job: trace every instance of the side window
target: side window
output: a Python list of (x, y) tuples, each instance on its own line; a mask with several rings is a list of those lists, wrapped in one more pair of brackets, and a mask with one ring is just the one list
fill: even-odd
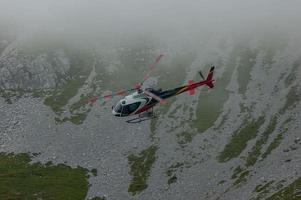
[(137, 103), (128, 104), (130, 105), (123, 106), (122, 110), (122, 114), (125, 116), (130, 114), (134, 112), (139, 107), (141, 103), (139, 102), (135, 102)]
[(121, 104), (117, 104), (114, 109), (115, 112), (117, 113), (121, 113), (122, 109), (122, 108)]
[(122, 114), (125, 116), (130, 114), (129, 109), (129, 105), (125, 105), (127, 106), (123, 106), (122, 110)]
[(141, 103), (139, 102), (135, 102), (137, 103), (130, 104), (129, 107), (130, 113), (134, 112), (139, 106)]

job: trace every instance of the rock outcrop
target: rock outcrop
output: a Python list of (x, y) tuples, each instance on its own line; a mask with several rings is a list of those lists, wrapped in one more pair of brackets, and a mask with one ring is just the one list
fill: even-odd
[(8, 45), (2, 52), (0, 59), (0, 89), (21, 89), (25, 90), (53, 88), (62, 82), (68, 73), (70, 68), (70, 64), (69, 60), (65, 54), (63, 50), (54, 50), (46, 53), (42, 52), (35, 55), (28, 55), (22, 51), (22, 44), (17, 40)]

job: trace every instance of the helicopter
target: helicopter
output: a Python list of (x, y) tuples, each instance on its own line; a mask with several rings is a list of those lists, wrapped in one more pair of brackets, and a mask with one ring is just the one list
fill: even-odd
[[(161, 104), (165, 104), (167, 99), (183, 93), (188, 91), (190, 96), (195, 94), (195, 89), (201, 86), (207, 86), (212, 89), (214, 86), (213, 72), (215, 67), (212, 65), (207, 76), (205, 79), (201, 71), (198, 72), (203, 80), (196, 82), (192, 80), (189, 80), (187, 85), (184, 85), (173, 89), (165, 90), (160, 89), (148, 88), (142, 89), (143, 84), (150, 76), (151, 72), (160, 61), (163, 56), (162, 54), (157, 57), (155, 63), (149, 66), (149, 71), (144, 78), (142, 83), (135, 84), (135, 87), (127, 90), (120, 90), (114, 93), (112, 92), (109, 94), (100, 97), (96, 96), (90, 98), (90, 103), (95, 103), (99, 99), (103, 99), (106, 101), (112, 97), (118, 95), (124, 97), (115, 104), (112, 108), (112, 114), (117, 117), (126, 117), (136, 115), (139, 117), (126, 121), (129, 123), (141, 122), (143, 117), (154, 117), (153, 112), (153, 107), (160, 103)], [(132, 94), (125, 95), (129, 93)], [(135, 121), (138, 119), (140, 121)]]

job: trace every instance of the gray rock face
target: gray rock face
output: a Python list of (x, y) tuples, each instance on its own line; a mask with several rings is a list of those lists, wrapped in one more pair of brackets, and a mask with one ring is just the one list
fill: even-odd
[(69, 60), (66, 56), (63, 50), (56, 50), (49, 53), (42, 53), (35, 56), (31, 55), (27, 55), (23, 53), (19, 42), (15, 41), (5, 48), (2, 53), (0, 57), (0, 89), (40, 89), (53, 88), (62, 81), (59, 78), (65, 76), (68, 72), (70, 68)]
[[(72, 166), (79, 166), (90, 169), (97, 169), (98, 175), (89, 179), (90, 185), (87, 197), (103, 196), (111, 200), (141, 199), (146, 200), (165, 199), (169, 200), (196, 199), (223, 199), (228, 200), (265, 199), (279, 190), (279, 183), (287, 186), (301, 176), (301, 145), (300, 138), (301, 118), (301, 74), (300, 61), (301, 44), (292, 42), (282, 49), (277, 49), (270, 58), (265, 49), (252, 45), (241, 48), (230, 42), (227, 48), (220, 48), (217, 42), (214, 46), (211, 41), (203, 48), (207, 51), (200, 51), (192, 64), (187, 66), (184, 83), (193, 78), (200, 67), (219, 59), (224, 61), (217, 65), (215, 74), (216, 86), (209, 94), (199, 90), (194, 96), (183, 95), (177, 96), (169, 105), (162, 105), (166, 111), (158, 114), (153, 131), (150, 121), (134, 124), (127, 124), (124, 118), (114, 118), (109, 107), (94, 105), (82, 124), (73, 124), (68, 121), (61, 124), (55, 122), (56, 115), (37, 98), (23, 97), (9, 105), (0, 96), (0, 152), (25, 152), (40, 153), (34, 161), (61, 163), (65, 162)], [(0, 81), (7, 80), (8, 87), (35, 84), (41, 87), (51, 87), (61, 75), (68, 72), (69, 62), (63, 51), (55, 51), (51, 54), (43, 54), (33, 57), (22, 55), (16, 46), (9, 46), (3, 53), (0, 60)], [(145, 189), (134, 196), (127, 191), (133, 179), (128, 159), (128, 155), (137, 155), (151, 145), (157, 145), (156, 159), (150, 170)], [(198, 130), (196, 125), (206, 120), (209, 115), (207, 104), (212, 113), (219, 102), (222, 109), (206, 131)], [(219, 158), (227, 145), (232, 145), (231, 159), (222, 162)], [(237, 131), (249, 126), (250, 122), (258, 120), (259, 116), (264, 116), (262, 124), (245, 132)], [(246, 145), (237, 155), (235, 151), (239, 144)], [(277, 122), (272, 129), (270, 125), (274, 118)], [(109, 105), (117, 101), (120, 97), (114, 97)], [(255, 159), (254, 163), (248, 164), (248, 158)], [(112, 60), (119, 66), (118, 59), (105, 58)], [(240, 51), (238, 55), (230, 53), (234, 50)], [(220, 100), (225, 94), (229, 96), (224, 100)], [(114, 68), (110, 68), (108, 72), (114, 73)], [(168, 81), (176, 77), (168, 76)], [(230, 80), (223, 81), (228, 75)], [(95, 74), (87, 79), (94, 79)], [(253, 51), (247, 50), (254, 46)], [(219, 88), (225, 88), (225, 93)], [(235, 143), (231, 142), (236, 136)], [(212, 41), (219, 41), (213, 37)], [(122, 74), (119, 70), (115, 74)], [(218, 99), (217, 103), (212, 99)]]

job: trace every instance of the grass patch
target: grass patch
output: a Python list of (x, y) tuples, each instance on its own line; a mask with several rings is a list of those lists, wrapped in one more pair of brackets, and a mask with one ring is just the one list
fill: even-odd
[(105, 197), (101, 197), (97, 196), (98, 197), (94, 197), (89, 200), (106, 200), (106, 198)]
[(91, 173), (95, 176), (97, 176), (97, 168), (96, 170), (95, 168), (91, 170)]
[(240, 55), (239, 65), (237, 69), (238, 74), (237, 79), (238, 77), (239, 91), (242, 94), (244, 94), (247, 88), (247, 86), (250, 81), (251, 77), (250, 73), (256, 61), (256, 59), (258, 52), (256, 51), (252, 51), (252, 50), (248, 48), (245, 48), (241, 50)]
[(297, 86), (294, 86), (293, 88), (292, 86), (289, 92), (286, 97), (286, 101), (284, 105), (280, 110), (280, 114), (283, 114), (286, 110), (290, 108), (294, 105), (299, 101), (301, 100), (301, 98), (299, 94), (297, 92)]
[(130, 184), (128, 190), (132, 195), (135, 195), (147, 188), (147, 180), (150, 175), (150, 170), (156, 159), (156, 152), (158, 148), (157, 146), (153, 145), (148, 148), (142, 151), (137, 155), (132, 154), (128, 156), (128, 160), (130, 167), (130, 172), (129, 172), (132, 177), (131, 183)]
[(79, 167), (73, 168), (63, 164), (54, 165), (50, 162), (45, 164), (37, 163), (30, 164), (31, 160), (28, 154), (23, 153), (14, 155), (12, 154), (0, 153), (0, 199), (76, 199), (85, 199), (88, 189), (88, 170)]
[(262, 155), (263, 160), (265, 158), (270, 154), (271, 154), (272, 151), (278, 147), (283, 139), (283, 137), (282, 133), (279, 133), (274, 139), (263, 154)]
[(250, 152), (248, 154), (246, 161), (246, 167), (253, 166), (256, 162), (261, 153), (261, 151), (262, 145), (266, 143), (268, 139), (270, 134), (275, 130), (277, 123), (277, 117), (275, 116), (270, 122), (268, 126), (261, 136), (260, 139), (257, 140), (255, 144), (252, 148)]
[(217, 185), (221, 185), (225, 183), (226, 182), (228, 182), (226, 180), (223, 180), (219, 181)]
[(274, 189), (274, 186), (273, 185), (275, 181), (271, 181), (267, 182), (265, 184), (261, 184), (257, 185), (253, 191), (254, 192), (258, 193), (257, 194), (257, 197), (253, 199), (259, 200), (260, 199), (265, 199), (263, 198), (267, 196), (266, 195), (271, 191), (269, 190)]
[(235, 186), (244, 182), (246, 182), (247, 178), (249, 174), (249, 171), (247, 170), (243, 171), (242, 171), (239, 176), (235, 181), (233, 184)]
[(63, 108), (68, 102), (72, 97), (76, 95), (79, 89), (83, 84), (85, 82), (85, 78), (78, 78), (80, 79), (75, 79), (68, 81), (66, 85), (62, 88), (57, 90), (52, 94), (49, 96), (45, 98), (44, 103), (45, 105), (50, 107), (53, 111), (57, 113), (61, 113), (63, 110)]
[(235, 168), (231, 177), (231, 179), (236, 179), (238, 176), (243, 170), (240, 165)]
[(175, 183), (177, 181), (177, 177), (175, 175), (173, 176), (168, 179), (168, 183), (169, 185)]
[(279, 191), (275, 193), (271, 196), (266, 199), (268, 200), (280, 199), (283, 200), (300, 200), (301, 198), (301, 177), (299, 177), (293, 182)]
[(185, 146), (186, 144), (191, 142), (195, 134), (193, 133), (187, 132), (184, 132), (177, 134), (178, 144), (182, 146)]
[[(163, 60), (161, 67), (156, 70), (154, 74), (155, 76), (159, 76), (158, 85), (157, 83), (158, 88), (162, 88), (162, 90), (166, 90), (178, 87), (182, 85), (183, 85), (183, 80), (185, 79), (186, 75), (186, 69), (191, 65), (195, 58), (195, 54), (186, 54), (182, 55), (179, 55), (174, 57), (174, 58), (169, 61), (164, 62), (164, 57), (162, 58)], [(171, 97), (173, 98), (168, 99), (167, 103), (163, 105), (159, 105), (156, 109), (156, 114), (159, 116), (165, 114), (169, 109), (172, 104), (176, 99), (176, 97)], [(151, 120), (151, 132), (154, 133), (159, 122), (159, 117)], [(184, 95), (186, 94), (181, 94)], [(171, 117), (173, 116), (168, 116)]]
[(176, 182), (177, 180), (177, 175), (176, 177), (175, 173), (178, 169), (183, 167), (184, 165), (185, 164), (181, 162), (177, 162), (176, 164), (170, 166), (166, 172), (167, 178), (168, 176), (168, 180), (167, 182), (169, 185)]
[(172, 176), (173, 173), (179, 168), (184, 166), (184, 163), (182, 162), (178, 162), (175, 164), (170, 166), (166, 172), (167, 177), (168, 176)]
[(286, 77), (285, 82), (285, 86), (287, 87), (293, 83), (297, 78), (297, 75), (298, 69), (301, 65), (301, 58), (299, 59), (293, 63), (292, 70), (288, 76)]
[[(230, 81), (233, 72), (236, 64), (239, 53), (239, 48), (236, 48), (231, 54), (229, 61), (226, 65), (226, 69), (221, 78), (217, 80), (215, 87), (207, 94), (200, 94), (198, 105), (196, 111), (196, 119), (191, 122), (193, 127), (197, 128), (198, 132), (203, 132), (212, 126), (219, 116), (222, 111), (223, 106), (229, 97), (229, 93), (226, 89), (226, 87)], [(217, 66), (216, 70), (223, 65), (222, 64), (221, 61)], [(208, 64), (205, 68), (207, 71), (210, 67)]]
[(266, 183), (267, 184), (261, 185), (261, 184), (257, 186), (256, 187), (254, 190), (254, 191), (259, 193), (264, 192), (264, 194), (266, 190), (267, 192), (267, 190), (270, 186), (270, 185), (274, 183), (274, 181), (270, 181)]
[(240, 155), (242, 151), (246, 148), (247, 144), (248, 141), (256, 137), (259, 128), (264, 122), (264, 117), (262, 116), (257, 119), (258, 120), (253, 120), (245, 125), (234, 133), (229, 143), (225, 146), (223, 151), (222, 151), (218, 157), (218, 161), (221, 162), (225, 162), (230, 160)]
[(215, 128), (213, 129), (216, 130), (220, 130), (221, 128), (225, 123), (228, 119), (230, 112), (230, 110), (228, 110), (227, 113), (222, 116), (222, 119), (219, 125)]
[(0, 90), (0, 96), (5, 99), (3, 100), (8, 104), (12, 104), (14, 100), (16, 100), (20, 98), (25, 94), (26, 94), (26, 91), (22, 89), (7, 90), (1, 89)]
[(161, 121), (159, 120), (159, 116), (163, 115), (163, 114), (167, 113), (170, 107), (175, 100), (175, 98), (171, 99), (169, 99), (166, 104), (162, 105), (157, 105), (155, 112), (156, 117), (152, 119), (150, 124), (150, 128), (152, 135), (153, 136), (157, 127)]
[(240, 165), (238, 166), (233, 170), (233, 175), (232, 173), (231, 179), (235, 179), (234, 183), (233, 181), (233, 186), (235, 186), (241, 183), (246, 181), (247, 179), (248, 174), (249, 176), (249, 171), (243, 168), (242, 169)]
[(83, 123), (87, 116), (87, 113), (83, 112), (85, 113), (79, 113), (72, 115), (69, 117), (65, 117), (61, 119), (62, 118), (56, 117), (55, 118), (55, 122), (59, 124), (63, 123), (68, 121), (76, 125), (79, 125)]
[(51, 95), (47, 96), (44, 101), (44, 104), (48, 106), (55, 112), (58, 114), (63, 111), (63, 107), (67, 105), (68, 101), (77, 94), (79, 89), (83, 86), (88, 76), (91, 71), (92, 63), (94, 59), (91, 52), (82, 50), (74, 50), (66, 49), (65, 51), (69, 58), (71, 67), (68, 75), (70, 76), (69, 80), (66, 80), (66, 84), (59, 86), (53, 91)]

